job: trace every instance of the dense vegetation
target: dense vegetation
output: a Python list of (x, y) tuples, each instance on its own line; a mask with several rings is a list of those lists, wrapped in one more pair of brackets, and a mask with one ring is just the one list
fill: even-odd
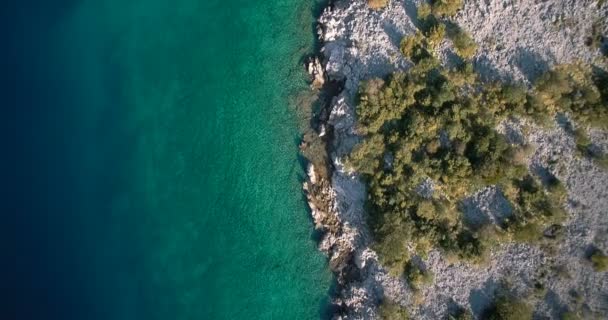
[[(549, 173), (542, 180), (529, 172), (525, 160), (531, 149), (528, 145), (512, 144), (495, 129), (501, 121), (510, 117), (528, 117), (541, 124), (551, 123), (558, 113), (565, 113), (576, 123), (580, 155), (594, 157), (600, 162), (606, 158), (593, 149), (584, 133), (588, 126), (608, 127), (608, 89), (606, 72), (578, 64), (559, 66), (539, 78), (531, 91), (519, 86), (496, 83), (480, 83), (469, 60), (475, 53), (475, 43), (464, 31), (445, 20), (461, 7), (461, 1), (443, 0), (419, 7), (420, 31), (402, 40), (401, 52), (415, 64), (405, 73), (395, 73), (386, 80), (374, 79), (362, 84), (357, 111), (358, 129), (365, 137), (349, 157), (349, 165), (368, 181), (370, 222), (376, 238), (376, 249), (383, 264), (396, 276), (405, 273), (414, 289), (431, 277), (411, 263), (411, 258), (416, 255), (424, 258), (431, 249), (439, 249), (452, 258), (478, 262), (483, 261), (488, 248), (500, 241), (538, 241), (547, 227), (559, 224), (565, 217), (562, 206), (566, 193), (562, 183)], [(470, 224), (462, 217), (462, 199), (488, 186), (495, 186), (499, 194), (508, 201), (509, 207), (502, 217), (494, 217), (495, 223)], [(462, 60), (459, 66), (450, 69), (443, 67), (433, 51), (446, 35)], [(421, 192), (424, 185), (432, 185), (433, 193)]]

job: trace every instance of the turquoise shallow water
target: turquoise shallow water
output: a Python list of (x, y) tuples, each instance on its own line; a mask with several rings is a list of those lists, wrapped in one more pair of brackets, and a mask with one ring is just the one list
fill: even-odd
[(16, 233), (20, 250), (29, 253), (21, 262), (15, 318), (108, 319), (313, 319), (321, 317), (331, 279), (324, 257), (317, 251), (299, 180), (303, 173), (297, 158), (298, 120), (289, 101), (306, 86), (299, 63), (301, 56), (312, 49), (312, 10), (315, 3), (309, 0), (172, 0), (68, 1), (63, 5), (42, 5), (18, 10), (20, 19), (33, 19), (12, 41), (20, 53), (11, 57), (16, 77), (17, 143), (21, 150), (18, 168), (32, 177), (21, 181), (13, 190), (31, 201), (12, 208), (25, 222)]

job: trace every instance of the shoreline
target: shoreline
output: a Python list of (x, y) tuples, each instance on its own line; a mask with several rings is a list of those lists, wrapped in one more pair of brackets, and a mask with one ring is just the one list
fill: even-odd
[[(307, 178), (303, 183), (303, 188), (313, 219), (315, 230), (321, 234), (318, 244), (319, 250), (328, 256), (330, 269), (336, 278), (336, 286), (329, 298), (331, 302), (329, 313), (331, 319), (348, 318), (361, 318), (368, 319), (377, 318), (376, 310), (381, 297), (380, 287), (392, 288), (397, 293), (402, 293), (404, 289), (404, 281), (389, 279), (387, 273), (380, 267), (376, 253), (369, 249), (371, 238), (364, 215), (363, 206), (365, 192), (363, 184), (356, 176), (345, 172), (340, 159), (349, 152), (355, 141), (350, 141), (348, 146), (341, 145), (345, 135), (356, 139), (353, 103), (356, 93), (355, 87), (346, 88), (347, 79), (340, 71), (344, 47), (340, 46), (326, 45), (324, 29), (335, 3), (330, 0), (318, 21), (319, 50), (305, 62), (305, 66), (310, 76), (313, 90), (318, 90), (319, 101), (322, 105), (318, 113), (313, 117), (311, 127), (322, 143), (328, 159), (327, 163), (315, 163), (309, 159), (306, 170)], [(301, 149), (309, 148), (310, 142), (304, 141)], [(364, 288), (352, 285), (355, 283), (365, 283)]]

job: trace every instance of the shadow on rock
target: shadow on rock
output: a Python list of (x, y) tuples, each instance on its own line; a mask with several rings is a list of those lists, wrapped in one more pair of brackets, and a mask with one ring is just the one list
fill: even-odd
[(471, 310), (477, 319), (484, 319), (483, 316), (489, 308), (490, 309), (493, 305), (495, 295), (500, 286), (500, 285), (492, 279), (487, 280), (482, 288), (474, 290), (472, 290), (469, 296), (469, 303), (471, 307)]
[(394, 23), (384, 21), (383, 25), (383, 29), (389, 37), (390, 41), (395, 47), (399, 48), (400, 46), (401, 39), (402, 39), (404, 35), (399, 30)]
[(482, 81), (487, 82), (495, 81), (512, 82), (512, 78), (504, 74), (494, 66), (487, 56), (481, 56), (476, 58), (474, 62), (474, 68), (478, 73)]
[(463, 200), (461, 204), (461, 208), (465, 224), (473, 230), (477, 230), (487, 224), (492, 223), (501, 226), (505, 223), (507, 219), (511, 217), (513, 213), (513, 209), (510, 203), (499, 189), (495, 187), (487, 187), (474, 195)]
[(516, 52), (514, 59), (514, 63), (526, 78), (529, 82), (533, 83), (539, 76), (548, 71), (550, 67), (546, 60), (539, 54), (528, 49), (519, 47)]

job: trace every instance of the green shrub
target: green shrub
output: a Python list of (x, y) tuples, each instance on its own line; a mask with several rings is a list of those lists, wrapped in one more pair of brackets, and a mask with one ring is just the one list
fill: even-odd
[(463, 0), (432, 0), (431, 5), (433, 14), (438, 16), (449, 17), (453, 16), (462, 8), (463, 4)]
[(385, 148), (382, 135), (376, 134), (366, 139), (354, 148), (348, 160), (348, 164), (357, 171), (364, 174), (372, 174), (378, 170), (380, 166), (381, 158), (384, 152)]
[(593, 150), (592, 143), (587, 134), (582, 128), (579, 128), (574, 131), (574, 136), (576, 147), (577, 152), (580, 156), (589, 158), (594, 161), (595, 164), (604, 169), (608, 169), (608, 155), (601, 153), (596, 150)]
[(387, 320), (408, 320), (409, 316), (407, 310), (403, 307), (395, 303), (391, 302), (385, 299), (380, 305), (378, 310), (380, 319)]
[(475, 54), (477, 50), (477, 46), (475, 42), (468, 33), (458, 26), (451, 24), (447, 29), (447, 36), (451, 39), (455, 49), (456, 53), (462, 58), (466, 60), (471, 59)]
[(404, 216), (410, 215), (407, 209), (391, 215), (377, 214), (371, 214), (371, 223), (376, 239), (373, 249), (378, 253), (380, 263), (388, 270), (391, 275), (398, 277), (402, 275), (406, 265), (410, 258), (409, 252), (405, 249), (409, 243), (413, 241), (412, 239), (415, 228), (412, 222)]
[(608, 169), (608, 155), (604, 154), (600, 154), (602, 155), (596, 155), (593, 159), (596, 165), (597, 165), (601, 168), (606, 169), (604, 170)]
[(533, 223), (517, 224), (513, 225), (510, 230), (512, 232), (514, 241), (523, 242), (533, 243), (537, 242), (542, 239), (542, 229), (538, 224), (531, 222)]
[(478, 264), (486, 262), (488, 258), (488, 248), (485, 239), (478, 234), (469, 230), (464, 229), (458, 234), (456, 238), (456, 248), (451, 248), (451, 251), (455, 252), (460, 259), (474, 263)]
[(600, 250), (597, 250), (591, 255), (590, 259), (593, 265), (593, 268), (598, 272), (603, 272), (608, 271), (608, 256), (604, 255)]
[(418, 20), (423, 21), (429, 18), (432, 14), (432, 7), (427, 3), (422, 3), (417, 9), (417, 16)]
[(502, 293), (499, 294), (490, 309), (486, 310), (482, 318), (489, 320), (531, 320), (533, 315), (533, 309), (525, 302), (510, 295)]
[(477, 75), (474, 71), (472, 63), (463, 63), (454, 68), (450, 69), (446, 69), (442, 70), (442, 75), (447, 79), (449, 83), (453, 85), (454, 87), (461, 88), (465, 86), (471, 86), (475, 84), (477, 80)]
[(584, 318), (581, 318), (578, 314), (574, 312), (569, 311), (564, 313), (560, 316), (560, 319), (563, 320), (581, 320)]
[(424, 270), (417, 264), (410, 261), (406, 264), (404, 270), (404, 274), (406, 279), (411, 287), (415, 290), (419, 290), (422, 286), (430, 284), (433, 282), (433, 275), (429, 270)]
[(583, 156), (591, 156), (591, 152), (590, 148), (591, 146), (591, 141), (588, 136), (586, 132), (582, 128), (578, 128), (574, 131), (574, 135), (576, 147), (578, 152)]
[(426, 3), (422, 3), (418, 8), (417, 13), (418, 25), (420, 30), (427, 36), (429, 36), (429, 32), (435, 27), (442, 25), (432, 11), (432, 7)]
[(563, 183), (556, 177), (552, 174), (549, 173), (546, 183), (546, 187), (549, 194), (552, 203), (561, 203), (565, 201), (567, 197), (567, 191)]
[(473, 320), (474, 318), (471, 312), (465, 309), (461, 308), (459, 308), (459, 309), (452, 313), (448, 315), (448, 320)]
[(406, 264), (410, 257), (405, 250), (408, 243), (408, 237), (400, 237), (398, 233), (390, 233), (383, 237), (377, 237), (377, 244), (373, 247), (378, 254), (380, 263), (386, 268), (390, 275), (397, 277), (401, 277), (403, 273)]
[(401, 41), (400, 46), (400, 50), (403, 55), (411, 60), (416, 63), (422, 60), (431, 56), (427, 49), (427, 41), (424, 35), (420, 32), (416, 32), (415, 34), (410, 36), (404, 37)]
[(426, 37), (428, 45), (428, 47), (432, 50), (434, 50), (440, 45), (444, 38), (446, 33), (446, 28), (444, 24), (436, 24), (435, 26), (431, 27), (429, 31), (426, 33)]
[(592, 126), (604, 128), (608, 128), (608, 106), (603, 96), (603, 89), (604, 79), (600, 72), (594, 73), (590, 67), (579, 64), (572, 64), (568, 65), (560, 65), (549, 71), (543, 75), (536, 81), (534, 89), (540, 104), (534, 112), (543, 112), (552, 116), (559, 112), (567, 112), (573, 119), (577, 123), (582, 126)]

